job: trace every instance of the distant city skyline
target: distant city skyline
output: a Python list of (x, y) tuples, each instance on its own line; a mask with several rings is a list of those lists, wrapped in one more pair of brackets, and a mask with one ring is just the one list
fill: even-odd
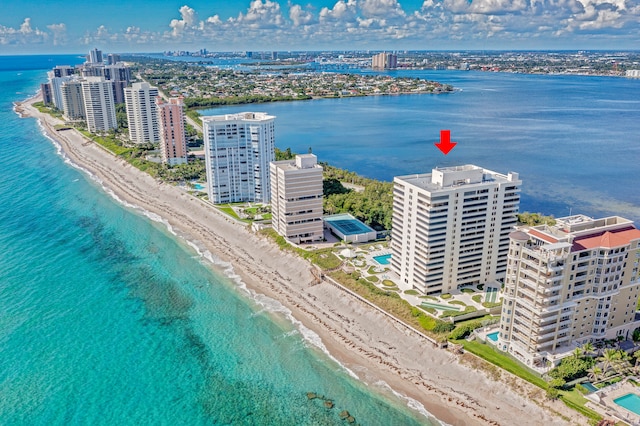
[(256, 50), (347, 50), (362, 49), (381, 50), (552, 49), (637, 49), (640, 41), (640, 0), (304, 0), (235, 0), (224, 2), (208, 2), (204, 0), (168, 1), (134, 0), (123, 4), (88, 2), (73, 5), (61, 0), (35, 0), (27, 3), (13, 1), (3, 6), (3, 13), (0, 19), (0, 54), (74, 53), (86, 52), (95, 47), (107, 52), (146, 52), (168, 50), (193, 50), (206, 49), (211, 51)]

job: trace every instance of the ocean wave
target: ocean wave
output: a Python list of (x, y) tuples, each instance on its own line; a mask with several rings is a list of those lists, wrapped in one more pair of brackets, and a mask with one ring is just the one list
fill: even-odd
[(375, 381), (375, 385), (393, 393), (398, 399), (405, 401), (408, 407), (418, 412), (429, 419), (430, 422), (437, 422), (437, 424), (444, 426), (452, 426), (438, 419), (434, 416), (425, 408), (423, 404), (416, 400), (400, 393), (396, 391), (387, 383), (381, 380), (376, 382)]

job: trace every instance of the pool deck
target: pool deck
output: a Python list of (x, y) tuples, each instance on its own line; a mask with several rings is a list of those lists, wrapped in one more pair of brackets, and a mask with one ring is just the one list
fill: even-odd
[(640, 396), (640, 388), (625, 380), (606, 387), (586, 396), (589, 401), (586, 406), (608, 417), (614, 417), (624, 422), (632, 425), (636, 425), (640, 424), (640, 415), (626, 409), (615, 403), (614, 400), (627, 394), (634, 393)]

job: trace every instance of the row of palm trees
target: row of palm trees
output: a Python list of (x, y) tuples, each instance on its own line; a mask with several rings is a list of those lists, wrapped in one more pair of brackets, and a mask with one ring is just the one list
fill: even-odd
[[(588, 371), (588, 378), (593, 382), (598, 382), (606, 378), (622, 375), (637, 375), (640, 371), (640, 354), (638, 351), (631, 356), (623, 350), (610, 348), (605, 350), (596, 358), (596, 362)], [(588, 342), (580, 347), (575, 349), (573, 356), (580, 359), (584, 356), (595, 356), (597, 352), (592, 343)]]

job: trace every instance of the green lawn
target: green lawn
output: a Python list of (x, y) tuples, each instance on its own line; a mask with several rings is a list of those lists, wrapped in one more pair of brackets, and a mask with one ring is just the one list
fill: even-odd
[[(489, 345), (474, 341), (470, 342), (465, 340), (456, 340), (453, 342), (464, 345), (464, 349), (505, 370), (545, 390), (548, 388), (548, 384), (539, 375), (506, 354), (501, 352)], [(589, 418), (593, 420), (600, 420), (602, 417), (596, 412), (585, 407), (587, 399), (575, 389), (569, 391), (559, 390), (561, 400), (569, 407)]]
[(499, 351), (489, 345), (474, 341), (458, 340), (455, 343), (464, 345), (464, 349), (509, 372), (541, 388), (546, 390), (548, 386), (546, 382), (537, 374), (506, 354)]

